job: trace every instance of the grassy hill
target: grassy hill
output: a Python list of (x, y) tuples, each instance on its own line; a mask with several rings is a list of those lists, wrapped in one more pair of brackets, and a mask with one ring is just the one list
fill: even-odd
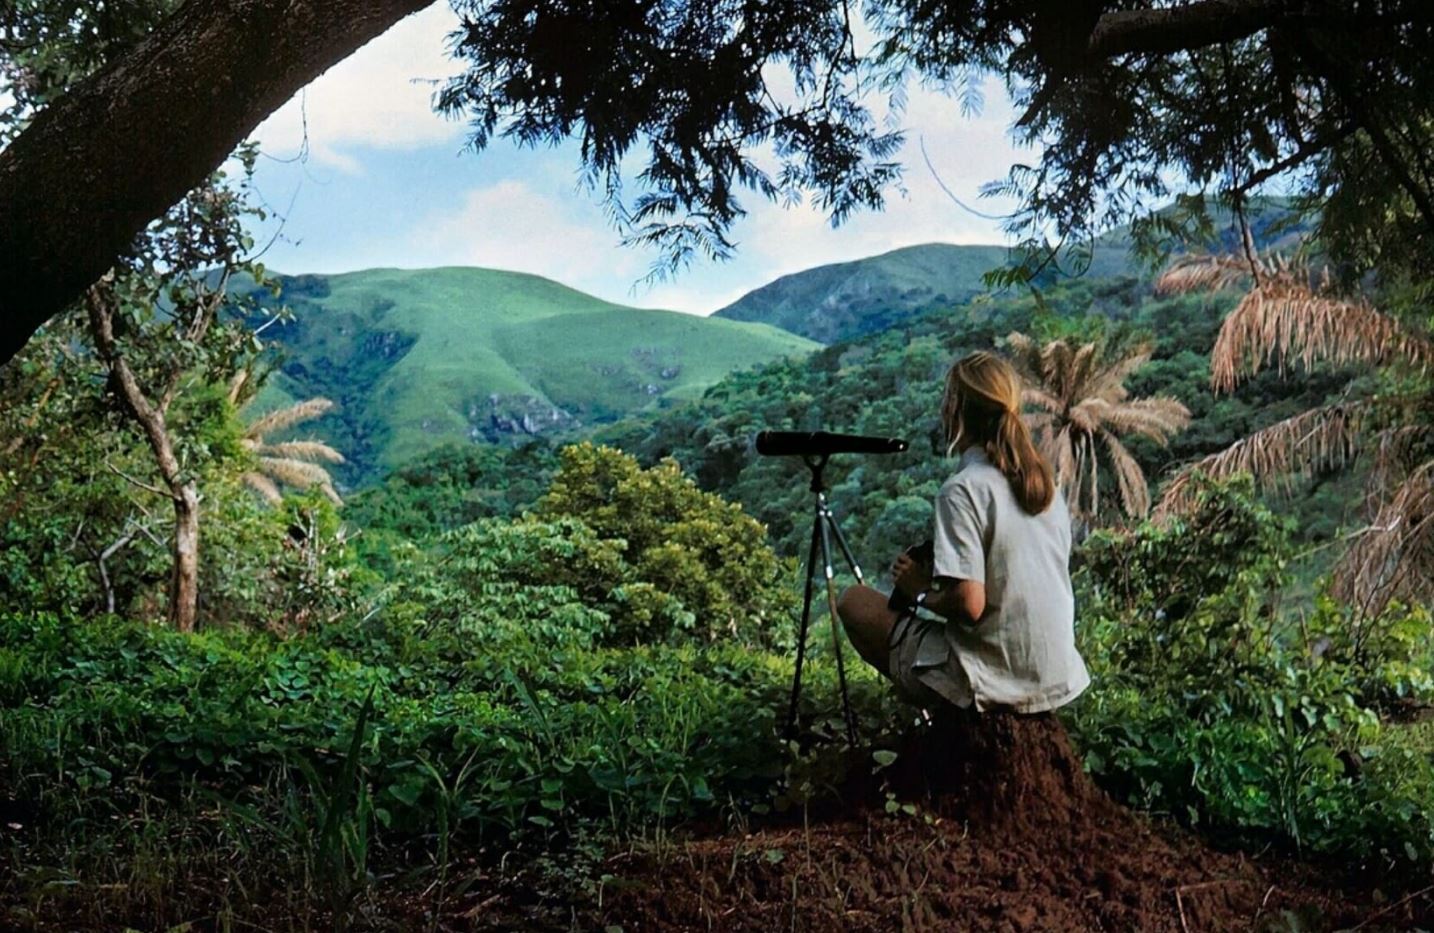
[[(885, 330), (929, 309), (961, 304), (987, 290), (982, 275), (1011, 261), (1008, 249), (1002, 246), (933, 243), (903, 248), (864, 259), (822, 266), (785, 276), (751, 292), (715, 313), (714, 317), (770, 324), (828, 345)], [(1090, 271), (1092, 277), (1118, 275), (1130, 270), (1124, 242), (1109, 247), (1102, 241), (1097, 248)]]
[[(959, 305), (988, 290), (982, 276), (1014, 260), (1007, 248), (995, 245), (959, 245), (932, 243), (899, 249), (864, 259), (821, 266), (784, 276), (747, 294), (713, 315), (726, 319), (767, 323), (827, 345), (887, 330), (927, 311)], [(1075, 279), (1099, 280), (1148, 272), (1133, 256), (1130, 229), (1120, 226), (1095, 238), (1088, 268), (1078, 277), (1050, 267), (1034, 283), (1044, 290)], [(1292, 250), (1310, 232), (1310, 219), (1293, 216), (1288, 199), (1256, 198), (1247, 209), (1254, 240), (1260, 249)], [(1225, 207), (1210, 205), (1210, 229), (1201, 233), (1193, 226), (1188, 227), (1189, 240), (1170, 240), (1174, 250), (1204, 238), (1203, 251), (1238, 252), (1242, 245), (1233, 216)], [(1189, 218), (1174, 204), (1160, 212), (1168, 224), (1184, 227)], [(1073, 255), (1061, 265), (1078, 268), (1079, 263)]]
[(258, 401), (261, 408), (322, 394), (338, 402), (338, 410), (313, 428), (351, 459), (340, 475), (348, 485), (360, 484), (411, 457), (451, 441), (495, 441), (567, 433), (677, 399), (692, 398), (733, 370), (811, 351), (812, 342), (763, 324), (707, 319), (669, 311), (639, 309), (606, 302), (538, 276), (475, 268), (443, 268), (422, 270), (377, 269), (336, 275), (284, 276), (281, 300), (294, 310), (293, 320), (272, 325), (264, 334), (279, 345), (279, 367)]

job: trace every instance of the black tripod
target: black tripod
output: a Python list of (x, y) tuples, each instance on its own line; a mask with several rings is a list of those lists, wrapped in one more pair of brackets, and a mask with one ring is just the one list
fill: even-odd
[(824, 570), (828, 607), (832, 626), (833, 648), (836, 660), (844, 718), (849, 742), (855, 745), (857, 737), (856, 720), (851, 707), (845, 673), (833, 567), (831, 540), (834, 536), (847, 563), (858, 583), (864, 583), (863, 575), (826, 500), (823, 473), (828, 455), (804, 455), (803, 460), (811, 472), (810, 488), (814, 496), (814, 511), (812, 532), (806, 568), (804, 597), (791, 698), (786, 728), (790, 736), (795, 727), (805, 653), (811, 613), (817, 557), (819, 550)]

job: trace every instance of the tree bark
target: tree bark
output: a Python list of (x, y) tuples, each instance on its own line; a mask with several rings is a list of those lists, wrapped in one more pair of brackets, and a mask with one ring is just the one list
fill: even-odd
[(175, 512), (176, 524), (172, 544), (172, 565), (168, 620), (180, 631), (192, 632), (196, 625), (198, 585), (199, 512), (197, 489), (193, 480), (185, 477), (175, 454), (168, 430), (164, 411), (152, 405), (116, 344), (113, 329), (114, 307), (110, 297), (101, 286), (93, 286), (87, 291), (86, 302), (91, 332), (97, 351), (119, 388), (125, 403), (144, 431), (170, 495)]
[(0, 154), (0, 364), (10, 360), (45, 321), (79, 299), (130, 245), (137, 234), (213, 171), (255, 127), (302, 87), (405, 16), (429, 5), (433, 0), (188, 0), (150, 36), (119, 60), (81, 82), (46, 110)]

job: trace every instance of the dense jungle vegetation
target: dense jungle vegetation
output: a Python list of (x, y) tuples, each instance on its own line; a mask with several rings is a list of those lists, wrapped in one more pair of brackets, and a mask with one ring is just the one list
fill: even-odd
[[(776, 725), (790, 686), (799, 576), (796, 556), (810, 497), (799, 465), (752, 455), (755, 429), (820, 427), (913, 437), (908, 455), (835, 461), (833, 498), (865, 564), (880, 574), (894, 549), (925, 536), (932, 494), (950, 467), (930, 438), (941, 370), (955, 354), (1000, 342), (1011, 331), (1116, 344), (1154, 340), (1153, 359), (1129, 380), (1142, 394), (1173, 393), (1190, 407), (1194, 423), (1168, 446), (1131, 444), (1150, 476), (1345, 391), (1356, 371), (1288, 381), (1266, 373), (1229, 398), (1210, 394), (1208, 353), (1229, 298), (1153, 298), (1148, 282), (1076, 280), (1031, 296), (994, 297), (921, 315), (897, 329), (727, 377), (698, 400), (604, 430), (598, 444), (445, 447), (337, 505), (314, 488), (269, 505), (242, 481), (257, 465), (226, 387), (195, 379), (175, 416), (205, 503), (199, 636), (148, 622), (165, 608), (167, 575), (160, 497), (135, 479), (147, 474), (145, 442), (95, 392), (86, 361), (52, 344), (59, 370), (9, 369), (10, 430), (64, 410), (29, 469), (5, 471), (0, 729), (7, 813), (5, 898), (13, 917), (127, 915), (175, 924), (198, 912), (237, 920), (258, 915), (246, 892), (274, 871), (298, 880), (271, 909), (306, 917), (362, 916), (399, 866), (457, 903), (496, 859), (562, 900), (594, 890), (601, 852), (702, 820), (733, 821), (810, 806), (835, 794), (852, 767), (879, 771), (911, 720), (877, 677), (857, 671), (852, 694), (875, 758), (844, 748), (829, 642), (814, 637), (800, 744), (783, 742)], [(1429, 609), (1396, 603), (1365, 617), (1326, 594), (1319, 556), (1354, 518), (1352, 480), (1320, 475), (1285, 496), (1258, 495), (1248, 480), (1201, 486), (1198, 509), (1169, 524), (1107, 519), (1077, 550), (1078, 637), (1096, 684), (1066, 716), (1094, 776), (1117, 797), (1227, 841), (1329, 855), (1397, 874), (1422, 871), (1434, 854), (1434, 770), (1429, 732), (1403, 719), (1431, 696)], [(894, 802), (892, 820), (917, 812)]]
[[(1434, 23), (1425, 0), (1174, 2), (567, 3), (562, 0), (454, 0), (453, 73), (432, 103), (467, 124), (470, 146), (575, 144), (579, 171), (627, 244), (653, 250), (655, 277), (732, 255), (746, 198), (815, 206), (834, 223), (883, 205), (903, 175), (902, 104), (910, 87), (939, 87), (956, 113), (980, 109), (983, 81), (1000, 79), (1013, 107), (1010, 134), (1036, 151), (984, 190), (1017, 205), (1001, 222), (1011, 248), (978, 288), (910, 286), (911, 255), (886, 277), (907, 303), (814, 322), (794, 282), (738, 309), (794, 328), (711, 321), (735, 361), (811, 349), (799, 326), (831, 346), (727, 375), (606, 341), (630, 309), (591, 309), (582, 332), (617, 381), (574, 405), (605, 426), (546, 443), (428, 447), (425, 372), (390, 372), (416, 346), (432, 370), (460, 338), (440, 314), (428, 340), (381, 328), (372, 344), (343, 329), (407, 311), (354, 278), (300, 283), (291, 322), (251, 231), (267, 212), (251, 187), (257, 149), (240, 141), (305, 84), (427, 0), (138, 0), (125, 4), (39, 0), (0, 7), (0, 743), (0, 926), (34, 929), (605, 927), (604, 899), (659, 880), (616, 871), (614, 854), (677, 852), (690, 837), (747, 839), (860, 809), (865, 843), (916, 826), (945, 846), (1015, 893), (981, 906), (992, 929), (1039, 926), (1023, 896), (1120, 902), (1121, 865), (1082, 864), (1077, 889), (1051, 884), (1045, 835), (972, 837), (893, 779), (933, 727), (864, 665), (849, 672), (861, 743), (845, 742), (832, 645), (818, 626), (794, 735), (779, 729), (794, 671), (801, 540), (810, 498), (800, 463), (753, 456), (755, 430), (820, 428), (913, 438), (906, 455), (834, 462), (832, 500), (866, 567), (878, 578), (896, 550), (927, 535), (932, 494), (949, 468), (935, 426), (940, 374), (959, 353), (994, 347), (1023, 366), (1030, 420), (1044, 426), (1076, 515), (1077, 640), (1094, 685), (1041, 727), (1073, 736), (1083, 768), (1149, 833), (1276, 860), (1278, 886), (1351, 884), (1369, 909), (1359, 928), (1427, 917), (1434, 855), (1434, 573), (1434, 344), (1430, 344), (1434, 219)], [(557, 358), (552, 283), (513, 300), (508, 356), (466, 344), (444, 437), (470, 439), (487, 392), (519, 397), (500, 417), (522, 421), (535, 394), (590, 388), (581, 344)], [(322, 364), (318, 389), (273, 371), (265, 330), (286, 324)], [(766, 846), (716, 866), (688, 859), (703, 896), (750, 865), (784, 871), (800, 860)], [(1190, 863), (1154, 878), (1162, 929), (1187, 931)], [(1165, 268), (1158, 279), (1114, 275), (1091, 250), (1112, 233)], [(1303, 226), (1292, 243), (1260, 235), (1259, 196), (1275, 190)], [(338, 434), (316, 430), (349, 384), (384, 390)], [(788, 927), (797, 928), (797, 873), (760, 876)], [(1297, 931), (1323, 919), (1265, 911), (1274, 883), (1239, 917)], [(402, 417), (405, 460), (379, 450), (380, 415)], [(324, 297), (355, 288), (335, 328), (309, 326)], [(673, 320), (665, 348), (684, 351), (697, 322)], [(868, 929), (909, 921), (904, 891)], [(497, 289), (503, 273), (451, 276)], [(1061, 779), (1086, 780), (1067, 749)]]

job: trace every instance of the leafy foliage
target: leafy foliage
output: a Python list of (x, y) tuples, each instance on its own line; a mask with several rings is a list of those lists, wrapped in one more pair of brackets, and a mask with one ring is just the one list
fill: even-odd
[[(779, 561), (765, 542), (765, 529), (736, 506), (700, 489), (670, 460), (644, 471), (630, 455), (585, 443), (563, 449), (561, 465), (547, 494), (540, 500), (534, 513), (539, 517), (572, 517), (584, 523), (601, 539), (617, 543), (632, 570), (625, 577), (638, 586), (621, 588), (619, 599), (639, 605), (658, 593), (674, 599), (691, 614), (684, 622), (687, 627), (697, 626), (699, 637), (712, 640), (733, 638), (748, 644), (791, 644), (792, 582), (797, 578), (793, 564)], [(645, 585), (653, 595), (641, 595)]]
[(1426, 608), (1393, 608), (1379, 619), (1360, 622), (1350, 608), (1325, 598), (1298, 624), (1280, 611), (1280, 593), (1286, 582), (1287, 526), (1254, 500), (1249, 480), (1233, 486), (1199, 485), (1198, 506), (1187, 518), (1166, 527), (1146, 525), (1127, 533), (1101, 533), (1087, 542), (1077, 580), (1081, 646), (1097, 686), (1075, 708), (1074, 721), (1091, 770), (1119, 794), (1144, 807), (1168, 812), (1189, 823), (1235, 834), (1245, 842), (1272, 831), (1296, 846), (1339, 851), (1390, 864), (1434, 855), (1434, 823), (1429, 819), (1434, 772), (1427, 759), (1411, 754), (1401, 726), (1385, 721), (1396, 697), (1432, 697), (1429, 674), (1434, 621)]

